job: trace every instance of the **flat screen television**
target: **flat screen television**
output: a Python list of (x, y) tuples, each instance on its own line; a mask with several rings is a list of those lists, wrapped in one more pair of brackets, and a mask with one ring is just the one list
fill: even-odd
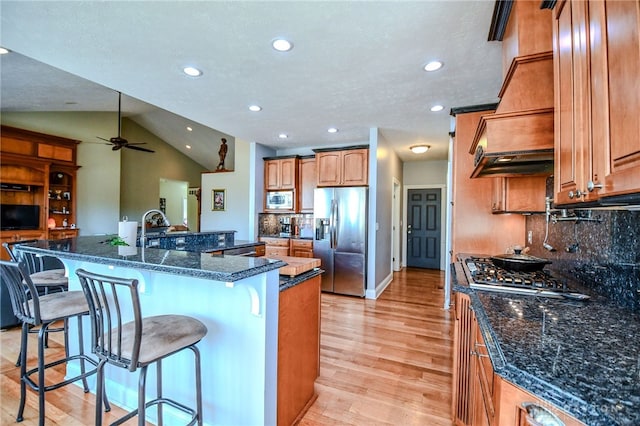
[(26, 205), (0, 204), (0, 228), (3, 230), (32, 230), (39, 229), (40, 209), (40, 205)]

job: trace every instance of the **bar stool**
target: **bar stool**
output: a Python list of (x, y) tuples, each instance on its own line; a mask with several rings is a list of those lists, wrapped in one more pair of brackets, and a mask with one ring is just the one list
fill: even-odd
[[(96, 426), (102, 425), (101, 401), (104, 390), (104, 366), (110, 364), (134, 372), (140, 368), (138, 384), (138, 407), (110, 425), (118, 425), (138, 415), (138, 426), (145, 426), (146, 408), (157, 405), (157, 424), (161, 426), (163, 422), (162, 405), (166, 404), (192, 416), (188, 425), (203, 425), (200, 353), (196, 345), (207, 333), (207, 327), (199, 320), (183, 315), (161, 315), (142, 318), (137, 279), (127, 279), (95, 274), (78, 268), (77, 273), (88, 303), (92, 326), (92, 350), (100, 360), (98, 366), (98, 380), (96, 396)], [(196, 390), (196, 410), (176, 401), (162, 395), (162, 359), (188, 348), (194, 352)], [(156, 363), (157, 379), (156, 399), (145, 402), (147, 366)]]
[[(43, 426), (45, 418), (45, 392), (57, 389), (71, 383), (82, 380), (85, 393), (89, 391), (87, 377), (97, 372), (98, 362), (84, 354), (83, 350), (82, 327), (82, 316), (88, 314), (86, 299), (82, 291), (68, 291), (48, 294), (40, 296), (30, 278), (25, 266), (22, 262), (0, 261), (1, 274), (0, 278), (8, 289), (14, 313), (22, 323), (22, 329), (20, 355), (20, 402), (16, 422), (22, 422), (26, 399), (26, 385), (38, 393), (39, 401), (39, 425)], [(66, 330), (68, 320), (75, 316), (78, 320), (79, 354), (68, 356), (66, 332), (65, 337), (66, 357), (49, 363), (45, 363), (44, 347), (46, 334), (49, 326), (58, 321), (64, 321)], [(45, 371), (50, 368), (73, 360), (80, 360), (80, 374), (76, 376), (51, 385), (45, 385)], [(28, 334), (30, 326), (39, 326), (37, 367), (27, 370), (27, 360)], [(86, 372), (85, 362), (91, 363), (95, 368)], [(104, 397), (106, 410), (111, 410), (108, 400)], [(37, 373), (37, 383), (30, 377)]]
[(54, 268), (48, 267), (46, 260), (53, 259), (51, 262), (56, 261), (60, 263), (57, 259), (49, 256), (40, 256), (32, 253), (22, 252), (16, 253), (14, 246), (18, 244), (24, 244), (39, 241), (35, 239), (12, 242), (4, 242), (3, 245), (11, 258), (14, 262), (23, 261), (30, 276), (32, 282), (41, 293), (47, 294), (54, 291), (66, 291), (68, 288), (68, 277), (65, 276), (65, 269), (57, 267)]
[[(22, 261), (39, 295), (68, 290), (68, 277), (65, 276), (65, 269), (56, 267), (50, 268), (46, 261), (49, 260), (49, 264), (60, 261), (50, 256), (42, 256), (22, 251), (16, 252), (14, 246), (18, 244), (24, 244), (39, 241), (35, 239), (10, 242), (5, 242), (2, 244), (8, 253), (12, 261), (17, 262)], [(45, 347), (48, 347), (48, 332), (65, 332), (65, 348), (67, 341), (65, 328), (49, 328), (45, 337)], [(19, 355), (15, 365), (20, 367), (20, 357)], [(29, 332), (34, 333), (39, 331), (30, 328)]]

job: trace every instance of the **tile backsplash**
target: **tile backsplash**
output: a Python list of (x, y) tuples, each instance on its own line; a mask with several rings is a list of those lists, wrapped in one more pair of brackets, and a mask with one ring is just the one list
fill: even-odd
[(547, 268), (572, 275), (599, 293), (604, 295), (624, 306), (640, 313), (640, 212), (619, 210), (591, 210), (591, 218), (601, 221), (570, 221), (550, 222), (547, 241), (555, 250), (549, 251), (543, 247), (547, 224), (545, 215), (534, 215), (527, 217), (526, 224), (527, 236), (531, 231), (532, 243), (527, 245), (530, 249), (529, 254), (553, 261)]

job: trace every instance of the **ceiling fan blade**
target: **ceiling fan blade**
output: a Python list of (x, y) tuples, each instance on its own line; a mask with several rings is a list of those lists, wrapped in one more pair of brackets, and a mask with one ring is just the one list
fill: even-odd
[(122, 145), (114, 145), (112, 148), (113, 151), (116, 151), (122, 148)]
[(127, 147), (125, 148), (136, 150), (145, 152), (154, 153), (155, 151), (148, 149), (136, 146), (134, 145), (136, 144), (129, 144), (124, 146)]
[(97, 138), (104, 141), (109, 142), (111, 141), (108, 139), (103, 138), (98, 136), (95, 137)]

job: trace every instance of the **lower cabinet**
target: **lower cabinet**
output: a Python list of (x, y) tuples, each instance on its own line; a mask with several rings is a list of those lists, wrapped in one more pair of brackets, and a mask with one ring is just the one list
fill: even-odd
[(319, 375), (320, 349), (320, 274), (299, 284), (280, 292), (279, 301), (278, 348), (278, 367), (277, 426), (294, 425), (302, 417), (309, 407), (316, 400), (315, 382)]
[(568, 414), (495, 374), (485, 343), (468, 295), (456, 292), (455, 296), (454, 361), (453, 384), (453, 417), (455, 425), (484, 426), (531, 426), (541, 424), (529, 416), (526, 408), (532, 404), (547, 417), (555, 416), (567, 426), (578, 426), (584, 424)]
[[(2, 231), (0, 234), (0, 243), (10, 242), (14, 242), (26, 240), (37, 239), (42, 240), (47, 239), (46, 231), (37, 230), (29, 231), (15, 231)], [(0, 259), (5, 260), (10, 260), (9, 254), (3, 246), (0, 250)]]
[(313, 258), (313, 241), (306, 239), (290, 239), (290, 256), (296, 257)]
[(53, 230), (49, 230), (49, 239), (53, 240), (58, 239), (73, 238), (78, 236), (78, 229), (51, 229)]
[(259, 240), (265, 243), (265, 257), (274, 256), (289, 256), (289, 239), (287, 238), (260, 237)]

